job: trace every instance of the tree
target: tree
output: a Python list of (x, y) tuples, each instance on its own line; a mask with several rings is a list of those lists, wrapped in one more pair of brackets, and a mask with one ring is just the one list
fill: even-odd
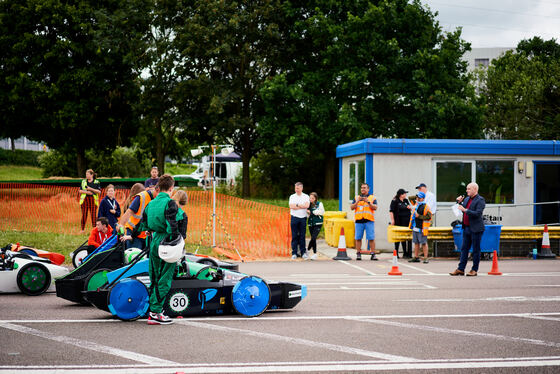
[(544, 41), (538, 37), (527, 40), (522, 40), (518, 45), (515, 51), (508, 51), (501, 57), (493, 61), (488, 70), (482, 73), (482, 88), (481, 92), (487, 103), (485, 122), (485, 130), (493, 137), (509, 139), (533, 139), (537, 140), (556, 139), (560, 136), (560, 46), (555, 39)]
[(135, 115), (131, 107), (139, 95), (138, 75), (142, 64), (140, 57), (144, 51), (143, 38), (148, 27), (149, 0), (121, 1), (117, 0), (73, 1), (49, 0), (14, 0), (0, 2), (0, 90), (1, 122), (16, 132), (47, 143), (51, 148), (68, 150), (76, 154), (77, 174), (81, 175), (85, 170), (85, 150), (90, 149), (110, 149), (119, 144), (126, 144), (135, 133)]
[(256, 140), (258, 121), (263, 111), (263, 106), (259, 91), (265, 82), (276, 73), (276, 62), (278, 58), (278, 45), (282, 42), (278, 24), (282, 21), (280, 9), (282, 2), (278, 0), (261, 0), (238, 2), (215, 0), (196, 0), (184, 6), (183, 17), (176, 30), (176, 45), (181, 54), (176, 70), (179, 75), (178, 100), (184, 100), (187, 105), (178, 105), (179, 110), (188, 110), (193, 122), (204, 132), (211, 136), (214, 142), (233, 143), (235, 150), (241, 154), (243, 165), (243, 181), (242, 192), (243, 196), (249, 196), (250, 190), (249, 161), (258, 151)]
[(325, 178), (324, 195), (333, 197), (336, 166), (335, 150), (337, 145), (365, 137), (447, 137), (462, 138), (479, 136), (481, 108), (475, 100), (474, 90), (466, 73), (466, 63), (461, 60), (462, 55), (470, 46), (460, 39), (460, 30), (444, 34), (431, 12), (423, 7), (419, 1), (342, 1), (316, 0), (303, 2), (301, 6), (284, 6), (286, 15), (294, 18), (281, 67), (282, 73), (269, 80), (261, 91), (266, 107), (266, 115), (260, 122), (259, 131), (264, 145), (302, 164), (323, 165)]

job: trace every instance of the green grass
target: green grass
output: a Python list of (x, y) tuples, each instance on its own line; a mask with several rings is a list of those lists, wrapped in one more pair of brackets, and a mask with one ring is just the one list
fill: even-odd
[(42, 179), (42, 169), (38, 167), (27, 166), (11, 165), (0, 165), (0, 180), (4, 181), (13, 180), (31, 180)]
[(176, 175), (189, 174), (195, 171), (196, 170), (196, 166), (187, 164), (176, 164), (166, 163), (165, 166), (165, 173), (173, 175)]

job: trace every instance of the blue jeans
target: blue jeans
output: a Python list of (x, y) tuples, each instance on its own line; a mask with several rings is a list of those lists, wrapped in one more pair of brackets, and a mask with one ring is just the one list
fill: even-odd
[(465, 226), (463, 230), (463, 241), (461, 249), (460, 261), (458, 267), (459, 271), (460, 270), (464, 272), (467, 264), (469, 251), (472, 245), (473, 249), (472, 256), (473, 263), (472, 270), (478, 272), (479, 265), (481, 253), (481, 249), (480, 245), (483, 232), (472, 232), (469, 226)]
[(291, 215), (291, 223), (290, 221), (292, 237), (291, 243), (292, 251), (292, 255), (298, 255), (298, 247), (302, 256), (306, 253), (305, 242), (306, 227), (306, 223), (307, 219), (305, 218), (299, 218)]

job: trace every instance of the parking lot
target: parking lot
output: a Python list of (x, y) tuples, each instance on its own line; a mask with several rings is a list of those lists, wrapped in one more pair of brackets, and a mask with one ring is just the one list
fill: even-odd
[(0, 372), (90, 373), (99, 372), (129, 373), (323, 372), (405, 371), (557, 373), (560, 369), (560, 263), (556, 260), (502, 260), (499, 264), (503, 276), (488, 276), (492, 262), (482, 261), (478, 277), (452, 277), (447, 274), (456, 268), (457, 260), (433, 260), (428, 264), (411, 264), (401, 260), (399, 266), (404, 276), (388, 276), (392, 257), (384, 253), (379, 261), (333, 261), (324, 256), (318, 261), (257, 262), (240, 264), (240, 271), (267, 279), (307, 284), (309, 296), (292, 310), (268, 312), (257, 318), (244, 318), (236, 315), (219, 317), (178, 319), (170, 326), (148, 326), (145, 320), (122, 322), (92, 307), (74, 305), (51, 294), (34, 297), (19, 295), (0, 295), (0, 332), (2, 347), (0, 354)]

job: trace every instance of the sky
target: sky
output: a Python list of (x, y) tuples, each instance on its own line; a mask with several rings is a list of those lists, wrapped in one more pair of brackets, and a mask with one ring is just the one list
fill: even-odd
[(471, 48), (504, 47), (516, 47), (519, 41), (537, 36), (547, 40), (554, 38), (560, 43), (560, 0), (433, 0), (420, 0), (423, 4), (428, 5), (432, 12), (438, 12), (437, 20), (444, 31), (452, 31), (462, 25), (462, 38), (471, 43)]

